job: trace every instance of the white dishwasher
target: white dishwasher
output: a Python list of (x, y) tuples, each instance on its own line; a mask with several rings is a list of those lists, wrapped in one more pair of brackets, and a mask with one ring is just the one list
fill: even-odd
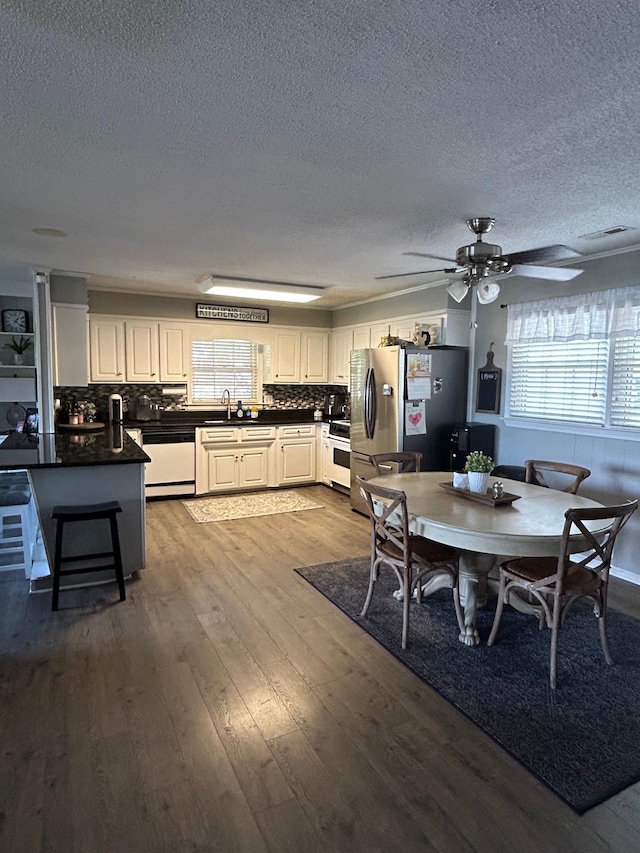
[(195, 494), (195, 428), (190, 425), (172, 425), (159, 427), (142, 427), (142, 447), (151, 460), (145, 467), (145, 497), (169, 497)]

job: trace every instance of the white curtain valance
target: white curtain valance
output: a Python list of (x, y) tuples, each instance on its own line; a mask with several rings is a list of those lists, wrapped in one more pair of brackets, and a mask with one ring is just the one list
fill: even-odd
[(575, 340), (607, 339), (615, 335), (640, 335), (640, 285), (626, 288), (598, 291), (511, 305), (508, 308), (506, 344), (538, 342), (565, 342)]

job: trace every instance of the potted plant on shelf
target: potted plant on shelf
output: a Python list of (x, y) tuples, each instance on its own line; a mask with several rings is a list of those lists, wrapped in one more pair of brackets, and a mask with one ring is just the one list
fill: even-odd
[(470, 491), (479, 494), (486, 494), (488, 486), (489, 476), (494, 466), (492, 458), (479, 451), (472, 451), (468, 456), (465, 463), (465, 470), (468, 474)]
[(24, 336), (17, 338), (13, 336), (10, 342), (4, 344), (4, 348), (12, 350), (14, 354), (14, 363), (17, 365), (22, 365), (24, 360), (24, 354), (28, 348), (32, 346), (32, 339)]

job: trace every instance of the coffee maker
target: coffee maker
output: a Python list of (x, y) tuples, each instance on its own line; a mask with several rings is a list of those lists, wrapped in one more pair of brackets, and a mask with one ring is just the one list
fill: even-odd
[(143, 394), (133, 400), (132, 411), (130, 412), (132, 419), (139, 421), (148, 421), (154, 419), (154, 408), (148, 395)]
[(323, 412), (323, 421), (330, 421), (345, 418), (345, 413), (347, 396), (343, 393), (332, 393), (326, 395), (324, 399)]

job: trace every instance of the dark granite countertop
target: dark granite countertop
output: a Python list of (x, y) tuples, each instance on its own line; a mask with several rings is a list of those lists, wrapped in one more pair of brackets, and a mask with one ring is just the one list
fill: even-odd
[(226, 420), (226, 412), (219, 410), (197, 410), (167, 411), (159, 412), (158, 417), (152, 420), (143, 421), (127, 420), (124, 424), (125, 428), (155, 429), (165, 426), (173, 427), (179, 425), (200, 427), (207, 426), (238, 426), (285, 425), (295, 423), (309, 423), (314, 422), (314, 409), (303, 409), (259, 410), (258, 418), (238, 418), (232, 408), (230, 420)]
[(150, 461), (148, 455), (119, 427), (106, 427), (104, 430), (50, 433), (42, 434), (9, 433), (0, 444), (0, 470), (8, 470), (51, 467), (99, 466), (117, 464), (142, 464)]

